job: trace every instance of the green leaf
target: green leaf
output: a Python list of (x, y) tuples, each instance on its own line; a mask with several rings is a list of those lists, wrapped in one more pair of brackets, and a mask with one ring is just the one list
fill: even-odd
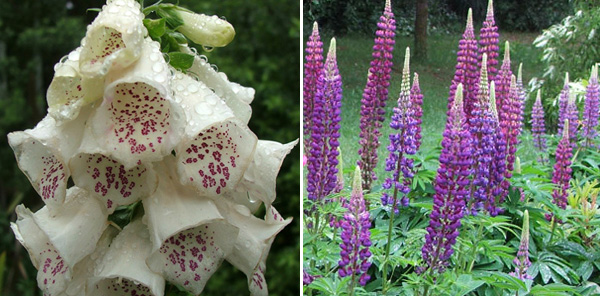
[(170, 52), (168, 54), (170, 61), (169, 60), (170, 65), (179, 70), (184, 71), (188, 69), (193, 65), (194, 57), (194, 56), (189, 54), (178, 52)]
[(467, 274), (463, 274), (458, 277), (458, 278), (452, 287), (453, 292), (452, 295), (463, 296), (476, 289), (485, 283), (484, 281), (480, 280), (473, 280), (472, 276)]
[(184, 24), (184, 23), (179, 14), (177, 10), (180, 9), (180, 8), (172, 4), (160, 4), (156, 10), (155, 10), (158, 15), (165, 19), (167, 23), (171, 29), (176, 29), (180, 26)]
[(144, 25), (147, 29), (150, 36), (153, 40), (157, 40), (158, 39), (165, 34), (166, 30), (166, 22), (164, 18), (159, 18), (161, 19), (144, 19), (143, 22)]

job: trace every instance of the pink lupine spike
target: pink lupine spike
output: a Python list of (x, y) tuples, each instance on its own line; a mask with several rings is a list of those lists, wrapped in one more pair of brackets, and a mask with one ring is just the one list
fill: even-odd
[(110, 1), (105, 5), (100, 13), (88, 28), (86, 36), (82, 42), (82, 49), (79, 64), (83, 74), (90, 77), (106, 75), (111, 68), (122, 69), (132, 64), (139, 58), (144, 38), (148, 33), (142, 22), (144, 15), (141, 11), (139, 3), (133, 0), (123, 0), (121, 1)]
[(493, 6), (493, 0), (489, 0), (488, 5), (486, 18), (480, 31), (479, 50), (479, 68), (483, 64), (482, 59), (483, 54), (487, 54), (487, 66), (489, 73), (489, 77), (490, 81), (493, 81), (498, 71), (497, 67), (498, 63), (497, 57), (499, 56), (499, 37), (498, 28), (495, 24)]
[(598, 65), (594, 65), (592, 68), (586, 91), (584, 109), (582, 120), (581, 136), (585, 139), (584, 145), (590, 147), (598, 135), (597, 126), (598, 126), (600, 107), (600, 86), (598, 82)]
[(561, 90), (558, 102), (559, 109), (558, 112), (558, 130), (557, 134), (561, 135), (565, 119), (567, 119), (567, 108), (570, 96), (569, 73), (565, 73), (564, 85), (562, 90)]
[(304, 114), (303, 112), (304, 122), (303, 130), (304, 132), (304, 141), (305, 153), (307, 156), (310, 152), (310, 132), (312, 129), (312, 116), (314, 105), (314, 100), (317, 90), (318, 79), (323, 69), (323, 44), (320, 38), (317, 22), (314, 22), (312, 32), (307, 43), (304, 67), (303, 102)]
[(105, 78), (109, 83), (105, 90), (103, 103), (96, 111), (89, 122), (91, 131), (88, 135), (91, 141), (98, 141), (97, 147), (89, 147), (81, 152), (92, 153), (101, 153), (112, 156), (116, 160), (124, 164), (126, 169), (132, 168), (142, 162), (158, 161), (170, 153), (180, 138), (184, 127), (184, 117), (182, 108), (171, 97), (169, 85), (164, 83), (170, 79), (170, 71), (159, 49), (159, 44), (148, 39), (144, 44), (141, 56), (142, 60), (151, 62), (137, 63), (126, 72), (120, 75), (110, 74)]
[(195, 138), (188, 140), (183, 140), (176, 148), (178, 170), (183, 184), (192, 184), (202, 195), (217, 196), (232, 189), (238, 184), (249, 165), (257, 143), (257, 137), (242, 123), (235, 119), (231, 119), (224, 122), (217, 123), (202, 131)]
[(141, 220), (136, 220), (127, 225), (114, 239), (106, 252), (98, 260), (99, 262), (96, 268), (95, 276), (89, 279), (87, 289), (88, 295), (93, 296), (116, 295), (136, 295), (159, 296), (164, 294), (165, 280), (158, 274), (151, 271), (146, 264), (146, 259), (151, 253), (152, 245), (149, 238), (147, 226), (143, 224)]
[(156, 188), (157, 182), (157, 177), (153, 170), (142, 164), (128, 170), (125, 169), (124, 165), (109, 157), (99, 154), (91, 154), (81, 153), (72, 158), (69, 165), (73, 175), (73, 180), (76, 185), (91, 192), (95, 192), (105, 205), (109, 213), (112, 213), (118, 206), (131, 204), (143, 198), (150, 196)]
[[(509, 137), (510, 135), (509, 129), (511, 128), (511, 121), (510, 119), (512, 99), (510, 95), (511, 87), (511, 75), (512, 77), (510, 54), (510, 44), (507, 40), (505, 43), (505, 49), (503, 62), (499, 74), (495, 77), (496, 91), (496, 101), (499, 118), (500, 127), (505, 137)], [(513, 87), (517, 87), (515, 83)]]

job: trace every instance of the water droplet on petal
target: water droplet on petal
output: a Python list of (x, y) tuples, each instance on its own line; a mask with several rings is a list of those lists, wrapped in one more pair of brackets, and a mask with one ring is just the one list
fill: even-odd
[(154, 62), (158, 61), (160, 58), (160, 53), (155, 52), (153, 53), (149, 56), (149, 59)]
[(197, 85), (195, 84), (191, 84), (187, 86), (189, 87), (187, 88), (190, 93), (195, 93), (199, 90)]
[(209, 52), (211, 52), (214, 48), (210, 46), (202, 46), (204, 51)]
[(176, 87), (176, 90), (179, 92), (183, 92), (184, 88), (184, 86), (180, 84), (179, 83)]
[(195, 106), (195, 111), (200, 115), (208, 115), (212, 114), (212, 111), (210, 107), (203, 103), (200, 103)]
[(68, 58), (73, 61), (78, 61), (79, 59), (80, 54), (79, 51), (71, 51), (73, 52), (69, 53)]
[(159, 63), (155, 63), (152, 67), (152, 70), (155, 72), (161, 72), (164, 68), (163, 64)]

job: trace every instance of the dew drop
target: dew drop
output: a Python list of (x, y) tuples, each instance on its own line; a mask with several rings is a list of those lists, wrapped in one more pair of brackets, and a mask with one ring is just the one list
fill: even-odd
[(161, 72), (164, 68), (163, 64), (161, 63), (156, 63), (152, 66), (152, 70), (155, 72)]
[(149, 59), (154, 62), (157, 62), (160, 58), (160, 54), (155, 52), (153, 53), (149, 56)]
[(187, 88), (190, 93), (195, 93), (199, 90), (197, 85), (195, 84), (189, 84)]
[(215, 72), (218, 72), (218, 67), (214, 64), (212, 64), (211, 67)]
[(159, 74), (155, 76), (154, 79), (156, 82), (161, 83), (165, 82), (166, 80), (165, 76), (160, 74)]
[(200, 115), (208, 115), (212, 114), (212, 111), (210, 107), (203, 103), (200, 103), (195, 106), (195, 111)]
[(115, 6), (111, 6), (108, 10), (109, 13), (113, 13), (114, 14), (119, 12), (119, 8)]
[(79, 51), (74, 51), (70, 53), (69, 52), (68, 58), (73, 61), (78, 61), (80, 56), (80, 55)]
[(210, 46), (203, 46), (205, 45), (202, 46), (204, 51), (209, 52), (211, 52), (214, 48)]
[(64, 56), (60, 59), (59, 63), (62, 64), (66, 62), (68, 60), (69, 56), (67, 55), (65, 56)]
[(176, 90), (179, 92), (183, 92), (184, 88), (184, 86), (180, 84), (179, 83), (176, 87)]
[(191, 47), (190, 50), (194, 53), (192, 54), (197, 55), (198, 53), (197, 54), (197, 49), (195, 47)]

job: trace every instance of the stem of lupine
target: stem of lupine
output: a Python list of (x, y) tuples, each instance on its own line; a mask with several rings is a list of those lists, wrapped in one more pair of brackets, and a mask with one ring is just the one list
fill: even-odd
[[(389, 225), (388, 230), (388, 235), (386, 248), (385, 257), (383, 264), (382, 277), (383, 275), (383, 281), (382, 294), (386, 292), (388, 287), (387, 286), (388, 282), (387, 275), (387, 268), (389, 257), (390, 252), (391, 240), (393, 228), (393, 224), (395, 213), (394, 207), (395, 207), (397, 200), (397, 193), (398, 191), (396, 186), (394, 189), (394, 194), (391, 212), (390, 215)], [(400, 162), (401, 157), (398, 161)]]

